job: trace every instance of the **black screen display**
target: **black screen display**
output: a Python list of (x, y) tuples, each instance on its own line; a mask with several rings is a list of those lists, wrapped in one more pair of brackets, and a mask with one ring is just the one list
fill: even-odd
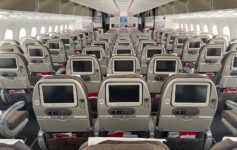
[(49, 49), (61, 49), (59, 47), (59, 43), (49, 43)]
[(122, 102), (139, 102), (139, 85), (109, 85), (109, 102), (113, 102), (117, 103)]
[(101, 57), (100, 50), (96, 51), (86, 51), (86, 54), (89, 55), (95, 55), (97, 59), (101, 59)]
[(117, 45), (124, 46), (129, 46), (129, 43), (120, 43)]
[(0, 68), (3, 69), (16, 69), (17, 67), (16, 59), (14, 58), (0, 58)]
[(237, 57), (234, 57), (233, 67), (237, 68)]
[(200, 44), (202, 43), (199, 42), (190, 42), (189, 44), (189, 48), (200, 48)]
[(72, 62), (73, 64), (73, 72), (92, 72), (92, 61), (74, 61)]
[(208, 48), (207, 51), (207, 56), (221, 56), (221, 50), (223, 49), (219, 48)]
[(44, 103), (74, 103), (73, 86), (42, 86), (42, 92)]
[(174, 60), (157, 60), (156, 63), (156, 72), (175, 72), (176, 70), (176, 61)]
[(131, 54), (131, 50), (127, 50), (123, 49), (124, 50), (117, 50), (117, 54)]
[(206, 85), (176, 85), (175, 98), (175, 102), (180, 103), (205, 103), (206, 101), (207, 96), (207, 92), (208, 86)]
[(161, 54), (162, 50), (158, 49), (148, 49), (147, 52), (147, 58), (150, 58), (157, 54)]
[(43, 50), (41, 49), (29, 49), (29, 55), (32, 57), (43, 57)]
[(64, 44), (70, 44), (70, 40), (68, 39), (61, 39)]
[(114, 71), (117, 72), (133, 72), (134, 70), (134, 61), (130, 60), (115, 60), (114, 63)]

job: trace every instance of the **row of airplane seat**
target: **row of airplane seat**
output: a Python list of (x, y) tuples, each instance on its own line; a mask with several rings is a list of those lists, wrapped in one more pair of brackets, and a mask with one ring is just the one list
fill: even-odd
[[(81, 150), (87, 149), (89, 141), (83, 144), (90, 137), (111, 137), (116, 136), (142, 138), (161, 138), (166, 140), (165, 144), (155, 141), (147, 144), (155, 145), (163, 149), (168, 149), (167, 145), (174, 148), (179, 146), (180, 142), (177, 138), (183, 137), (194, 137), (194, 142), (189, 140), (182, 140), (183, 149), (191, 144), (198, 149), (209, 149), (212, 145), (212, 135), (210, 128), (216, 114), (221, 113), (222, 121), (226, 127), (233, 135), (237, 135), (237, 130), (236, 126), (237, 118), (235, 99), (237, 58), (236, 44), (234, 40), (229, 44), (225, 38), (219, 36), (211, 37), (209, 33), (198, 34), (169, 29), (158, 31), (154, 31), (151, 37), (137, 30), (128, 31), (124, 30), (111, 30), (97, 37), (93, 32), (81, 32), (77, 31), (65, 33), (50, 33), (46, 35), (38, 35), (34, 37), (24, 37), (19, 41), (7, 40), (0, 42), (0, 85), (1, 89), (0, 96), (3, 113), (2, 123), (0, 119), (0, 134), (4, 137), (12, 138), (18, 135), (27, 124), (29, 115), (27, 110), (19, 111), (24, 105), (32, 107), (40, 128), (38, 136), (38, 142), (41, 149), (61, 149), (64, 145), (73, 146), (73, 139), (79, 141), (77, 150), (82, 145)], [(113, 145), (109, 141), (106, 146)], [(125, 141), (125, 145), (132, 144)], [(218, 150), (214, 146), (211, 150)], [(70, 138), (57, 138), (66, 136)], [(228, 141), (229, 145), (233, 143)]]

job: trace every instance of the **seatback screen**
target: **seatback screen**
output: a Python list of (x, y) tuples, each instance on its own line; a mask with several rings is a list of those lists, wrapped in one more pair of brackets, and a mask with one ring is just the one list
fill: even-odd
[(126, 102), (139, 102), (140, 98), (139, 99), (139, 94), (140, 90), (139, 85), (109, 85), (109, 102), (113, 103)]
[(43, 57), (44, 55), (43, 54), (43, 50), (41, 49), (29, 49), (29, 56), (32, 57)]
[(88, 73), (86, 72), (91, 73), (93, 68), (92, 65), (92, 61), (83, 61), (85, 60), (81, 61), (77, 60), (78, 61), (72, 61), (73, 65), (72, 63), (73, 68), (73, 72), (81, 72)]
[(117, 72), (134, 72), (134, 61), (132, 60), (114, 60), (114, 71)]
[(129, 46), (129, 43), (118, 43), (118, 45), (123, 46)]
[(92, 55), (96, 56), (97, 59), (101, 59), (101, 55), (100, 50), (96, 50), (95, 52), (95, 50), (91, 51), (87, 50), (86, 53), (88, 55)]
[(49, 43), (49, 49), (55, 49), (59, 50), (60, 48), (59, 43)]
[(127, 50), (123, 49), (124, 50), (117, 50), (117, 54), (131, 54), (131, 50)]
[(17, 63), (15, 58), (0, 58), (0, 69), (17, 69)]
[(176, 72), (176, 61), (174, 60), (158, 60), (157, 59), (156, 64), (155, 72)]
[(237, 57), (234, 57), (233, 66), (235, 68), (237, 68)]
[(176, 85), (175, 92), (175, 102), (178, 103), (205, 103), (207, 99), (207, 94), (208, 86), (206, 85)]
[(189, 48), (200, 48), (201, 43), (199, 42), (190, 42), (189, 44)]
[(42, 91), (43, 99), (44, 103), (74, 103), (74, 97), (73, 90), (73, 86), (50, 86), (46, 85), (48, 86), (42, 86)]
[(147, 58), (150, 58), (154, 56), (155, 55), (163, 53), (162, 52), (162, 50), (158, 49), (148, 49), (147, 52)]
[(221, 53), (222, 49), (220, 48), (208, 48), (207, 51), (207, 56), (221, 56)]

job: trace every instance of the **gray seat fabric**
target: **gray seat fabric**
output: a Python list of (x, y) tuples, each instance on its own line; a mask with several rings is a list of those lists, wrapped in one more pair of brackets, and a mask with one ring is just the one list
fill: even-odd
[(237, 113), (232, 110), (226, 110), (228, 111), (223, 111), (222, 114), (222, 118), (223, 118), (230, 123), (233, 127), (237, 129)]
[(31, 150), (31, 148), (30, 148), (26, 145), (23, 143), (19, 141), (15, 143), (16, 144), (11, 145), (0, 143), (0, 149), (3, 150)]
[(229, 139), (227, 139), (225, 140), (220, 142), (214, 145), (210, 150), (237, 150), (237, 142), (234, 142)]
[(9, 118), (9, 120), (7, 120), (7, 125), (10, 130), (13, 130), (14, 129), (22, 122), (27, 118), (28, 118), (29, 113), (25, 111), (19, 111), (15, 113), (10, 115)]
[(0, 119), (0, 133), (3, 137), (12, 138), (14, 137), (25, 127), (29, 120), (28, 119), (29, 113), (26, 111), (17, 111), (25, 105), (25, 102), (23, 101), (21, 101), (14, 104), (1, 114)]
[(111, 141), (107, 140), (109, 141), (105, 141), (96, 145), (88, 146), (88, 144), (87, 142), (83, 144), (79, 150), (169, 150), (169, 148), (164, 144), (160, 142), (156, 142), (142, 141)]

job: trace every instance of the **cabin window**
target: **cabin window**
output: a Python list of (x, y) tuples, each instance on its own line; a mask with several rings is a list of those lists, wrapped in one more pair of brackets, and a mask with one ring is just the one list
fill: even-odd
[(53, 31), (52, 26), (49, 26), (48, 32), (52, 32)]
[(37, 32), (37, 31), (36, 27), (33, 27), (31, 31), (31, 36), (34, 37), (36, 36)]
[(196, 27), (197, 31), (200, 32), (201, 31), (199, 23)]
[(188, 30), (188, 24), (185, 24), (185, 29)]
[(40, 32), (41, 34), (45, 34), (46, 31), (44, 25), (42, 28), (41, 26), (41, 31)]
[(58, 26), (56, 24), (55, 29), (54, 31), (57, 32), (58, 30)]
[(180, 28), (184, 29), (182, 28), (184, 28), (183, 24), (180, 24)]
[(213, 25), (212, 31), (214, 35), (218, 35), (218, 29), (216, 25), (214, 27)]
[(60, 26), (60, 31), (63, 31), (63, 25)]
[(22, 28), (20, 29), (19, 38), (26, 36), (26, 29), (25, 28)]
[(66, 24), (64, 28), (65, 28), (66, 31), (68, 28), (68, 26)]
[(192, 23), (191, 26), (191, 31), (194, 31), (194, 27)]
[(5, 32), (4, 39), (13, 39), (13, 31), (9, 29), (8, 28)]
[(206, 25), (204, 25), (204, 32), (208, 32), (208, 26)]
[(228, 26), (225, 26), (223, 29), (223, 34), (229, 37), (230, 37), (230, 30)]

